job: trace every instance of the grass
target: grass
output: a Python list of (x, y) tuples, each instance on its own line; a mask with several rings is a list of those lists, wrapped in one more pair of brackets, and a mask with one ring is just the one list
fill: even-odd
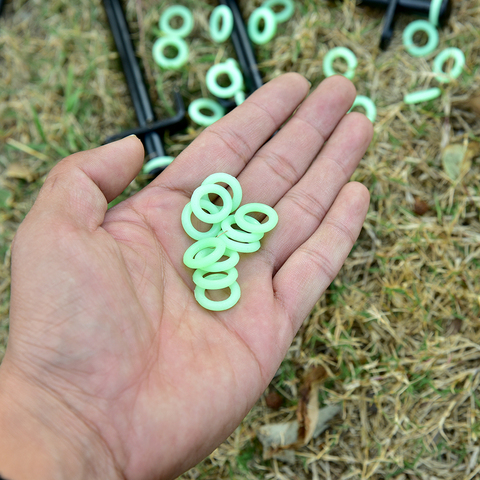
[[(415, 16), (401, 15), (398, 19), (392, 44), (385, 53), (377, 49), (383, 12), (356, 6), (353, 0), (341, 2), (298, 0), (294, 18), (281, 26), (273, 42), (256, 49), (264, 81), (288, 71), (302, 72), (315, 86), (323, 79), (322, 58), (331, 46), (348, 46), (359, 58), (355, 81), (358, 93), (373, 98), (378, 109), (374, 140), (354, 178), (369, 187), (372, 201), (362, 234), (346, 264), (303, 325), (270, 388), (286, 398), (280, 410), (269, 409), (263, 396), (231, 437), (201, 464), (183, 475), (183, 479), (294, 479), (472, 479), (480, 473), (477, 462), (480, 427), (480, 159), (480, 113), (467, 108), (480, 93), (480, 8), (475, 0), (456, 1), (450, 22), (440, 33), (440, 48), (455, 46), (464, 50), (468, 65), (459, 80), (444, 87), (442, 98), (415, 107), (402, 104), (403, 94), (436, 85), (430, 71), (434, 56), (424, 59), (410, 57), (401, 46), (401, 31)], [(38, 2), (31, 0), (7, 3), (0, 21), (0, 265), (0, 359), (8, 337), (10, 245), (18, 225), (29, 210), (47, 172), (62, 156), (101, 144), (105, 137), (137, 124), (100, 0)], [(180, 85), (186, 102), (207, 94), (204, 78), (210, 65), (234, 55), (231, 45), (214, 47), (207, 36), (207, 20), (215, 1), (181, 1), (194, 10), (196, 25), (191, 41), (191, 64), (179, 71), (161, 72), (148, 55), (157, 36), (156, 25), (166, 2), (128, 0), (127, 13), (158, 118), (173, 114), (172, 89)], [(296, 451), (288, 463), (277, 457), (266, 460), (255, 434), (262, 425), (294, 419), (302, 377), (309, 368), (322, 364), (329, 376), (318, 393), (321, 405), (343, 402), (343, 412), (325, 433)], [(168, 155), (178, 155), (202, 130), (191, 123), (186, 131), (164, 137)], [(460, 160), (458, 177), (450, 179), (441, 161), (448, 145), (464, 145), (466, 154)], [(148, 181), (140, 175), (123, 194), (125, 199)], [(240, 2), (246, 17), (262, 2), (247, 0)]]

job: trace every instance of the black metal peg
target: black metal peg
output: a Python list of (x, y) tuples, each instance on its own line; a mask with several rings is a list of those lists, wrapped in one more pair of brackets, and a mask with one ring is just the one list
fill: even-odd
[(234, 20), (234, 25), (231, 38), (237, 57), (241, 69), (244, 75), (247, 91), (251, 93), (261, 87), (263, 83), (258, 67), (254, 51), (248, 35), (238, 3), (234, 0), (219, 0), (219, 3), (228, 6), (232, 12)]
[[(164, 130), (183, 129), (186, 125), (186, 113), (184, 104), (180, 94), (176, 93), (175, 97), (177, 112), (173, 118), (156, 121), (152, 105), (135, 52), (131, 39), (127, 21), (121, 5), (120, 0), (104, 0), (104, 5), (120, 58), (138, 121), (140, 127), (121, 132), (120, 134), (109, 137), (105, 142), (116, 140), (132, 134), (137, 134), (143, 142), (148, 159), (166, 156), (161, 136)], [(153, 176), (159, 174), (161, 169), (150, 172)]]
[(393, 32), (395, 20), (395, 14), (398, 6), (399, 0), (391, 0), (387, 7), (387, 10), (384, 17), (384, 25), (381, 37), (380, 43), (380, 47), (383, 51), (387, 48), (393, 36)]
[[(384, 24), (380, 44), (380, 48), (384, 50), (387, 48), (393, 35), (393, 29), (396, 14), (402, 12), (419, 15), (428, 18), (431, 4), (431, 0), (360, 0), (357, 4), (373, 7), (378, 7), (387, 9), (384, 19)], [(452, 7), (452, 0), (443, 0), (439, 12), (439, 25), (445, 25), (450, 15)]]
[[(263, 83), (254, 51), (253, 47), (250, 41), (240, 8), (236, 0), (219, 0), (219, 4), (228, 6), (232, 12), (234, 22), (232, 33), (230, 38), (234, 47), (238, 62), (244, 77), (247, 92), (247, 96), (252, 93), (263, 85)], [(227, 110), (233, 109), (236, 105), (234, 101), (223, 99), (218, 99), (219, 103)]]

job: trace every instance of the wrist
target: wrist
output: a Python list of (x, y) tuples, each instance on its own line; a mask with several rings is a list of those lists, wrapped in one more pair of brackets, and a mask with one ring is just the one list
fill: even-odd
[(98, 478), (109, 480), (124, 478), (116, 467), (113, 457), (99, 435), (76, 415), (46, 390), (27, 381), (4, 361), (0, 368), (0, 443), (0, 475), (9, 480), (30, 480), (34, 478), (41, 480), (76, 480)]

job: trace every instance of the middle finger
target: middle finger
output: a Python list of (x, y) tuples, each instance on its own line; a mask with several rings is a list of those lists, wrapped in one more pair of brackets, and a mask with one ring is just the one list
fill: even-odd
[(363, 114), (353, 113), (344, 117), (309, 169), (299, 182), (274, 206), (280, 219), (278, 225), (262, 246), (262, 253), (265, 259), (272, 267), (274, 274), (292, 253), (315, 232), (333, 203), (339, 192), (348, 181), (358, 165), (370, 143), (373, 133), (372, 123)]
[(355, 98), (355, 88), (351, 82), (342, 76), (335, 76), (325, 80), (319, 86), (303, 103), (295, 114), (277, 134), (258, 151), (254, 157), (238, 177), (243, 189), (243, 203), (254, 202), (260, 202), (274, 206), (283, 196), (303, 175), (318, 154), (325, 142), (351, 106)]

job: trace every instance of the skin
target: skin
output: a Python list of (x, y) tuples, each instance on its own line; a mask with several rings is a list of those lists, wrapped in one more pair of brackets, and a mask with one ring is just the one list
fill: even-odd
[[(11, 480), (36, 479), (91, 478), (141, 480), (174, 478), (203, 459), (236, 428), (272, 379), (300, 325), (337, 274), (359, 234), (370, 202), (366, 187), (349, 180), (372, 138), (372, 124), (359, 113), (345, 115), (356, 97), (353, 85), (343, 77), (330, 77), (307, 97), (309, 83), (298, 74), (287, 74), (272, 81), (250, 96), (246, 102), (203, 132), (163, 173), (136, 195), (108, 210), (106, 204), (118, 196), (141, 169), (144, 154), (141, 142), (135, 137), (71, 156), (58, 163), (49, 174), (35, 204), (20, 227), (13, 245), (10, 339), (0, 373), (0, 473)], [(238, 267), (242, 296), (236, 307), (224, 312), (205, 311), (194, 301), (192, 273), (182, 262), (183, 253), (192, 242), (182, 230), (180, 215), (193, 192), (210, 173), (225, 172), (237, 177), (243, 187), (244, 203), (259, 202), (274, 206), (279, 216), (278, 226), (264, 237), (260, 251), (242, 256)]]

